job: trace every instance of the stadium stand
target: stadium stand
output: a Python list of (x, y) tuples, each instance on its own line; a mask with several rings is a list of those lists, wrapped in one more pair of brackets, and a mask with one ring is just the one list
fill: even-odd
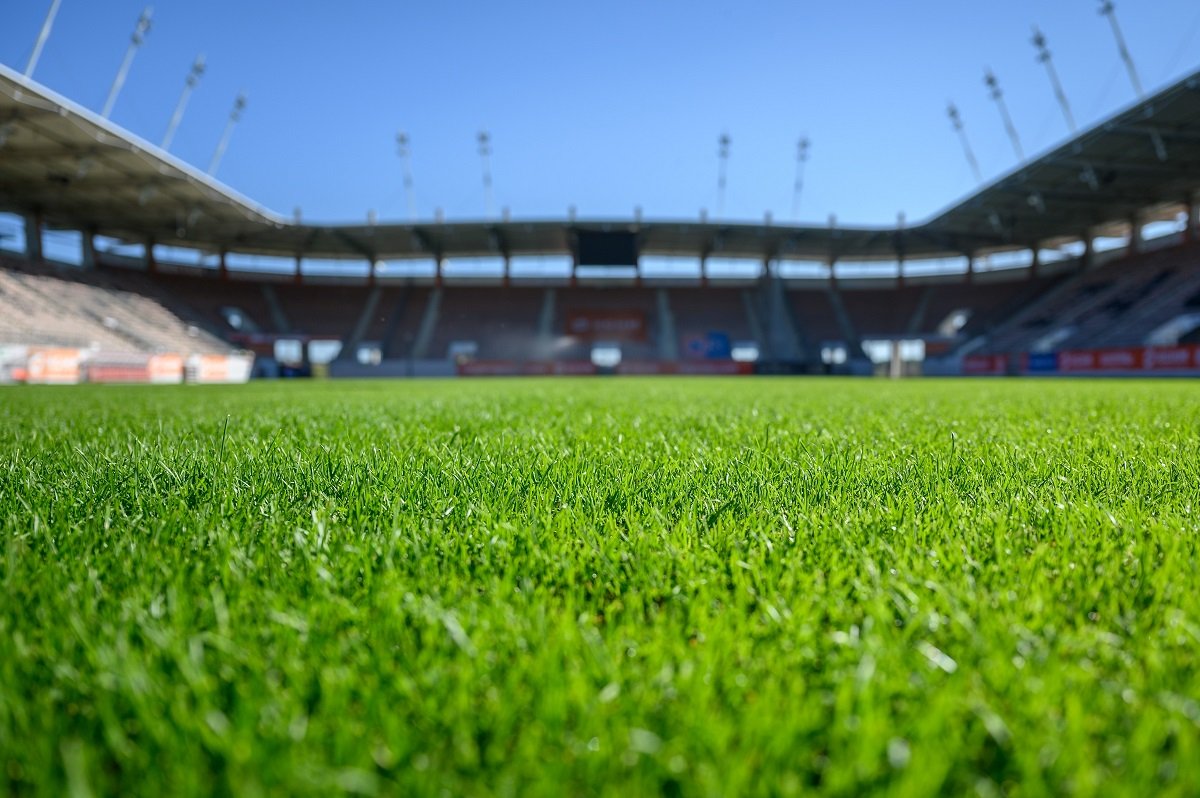
[[(1151, 340), (1152, 334), (1175, 320), (1197, 312), (1189, 303), (1200, 289), (1200, 245), (1185, 244), (1114, 259), (1093, 270), (1083, 271), (1058, 282), (1035, 295), (1030, 302), (1001, 323), (979, 351), (991, 353), (1035, 352), (1061, 349), (1102, 348), (1179, 342), (1167, 339)], [(1181, 327), (1183, 336), (1192, 331), (1185, 326)]]
[[(582, 287), (557, 289), (551, 329), (561, 342), (554, 358), (562, 360), (586, 360), (590, 357), (591, 343), (607, 340), (619, 341), (623, 358), (632, 361), (658, 361), (661, 350), (662, 319), (658, 316), (658, 298), (654, 289), (623, 286), (607, 287)], [(591, 322), (590, 332), (581, 335), (573, 326), (586, 324), (585, 320)]]
[(962, 274), (926, 277), (902, 286), (884, 281), (781, 281), (764, 278), (745, 285), (642, 285), (597, 281), (572, 286), (524, 284), (510, 286), (362, 281), (324, 277), (319, 282), (298, 283), (290, 276), (218, 272), (163, 264), (154, 271), (105, 262), (92, 271), (7, 256), (0, 259), (0, 344), (72, 346), (107, 352), (220, 353), (248, 347), (269, 361), (279, 340), (342, 342), (338, 360), (354, 360), (363, 345), (380, 361), (527, 363), (588, 363), (596, 343), (617, 344), (626, 363), (647, 364), (730, 359), (733, 345), (753, 346), (765, 360), (773, 357), (771, 290), (782, 290), (787, 329), (805, 362), (815, 363), (829, 345), (844, 348), (853, 360), (861, 340), (923, 340), (941, 357), (996, 355), (1190, 343), (1200, 332), (1200, 244), (1174, 243), (1135, 255), (1117, 254), (1090, 270), (1068, 262), (1049, 275), (1033, 278), (1026, 268), (967, 280)]
[(793, 315), (809, 340), (818, 343), (838, 341), (843, 342), (854, 336), (848, 334), (839, 318), (832, 295), (832, 289), (826, 287), (817, 289), (789, 290), (788, 295)]
[(145, 285), (131, 287), (128, 280), (114, 279), (106, 273), (32, 264), (26, 261), (3, 256), (0, 272), (0, 339), (2, 343), (68, 346), (124, 352), (132, 351), (143, 352), (219, 353), (231, 351), (229, 344), (195, 324), (171, 311), (155, 289)]
[[(203, 275), (159, 274), (151, 278), (140, 278), (138, 273), (125, 270), (105, 270), (131, 288), (136, 285), (142, 290), (149, 290), (158, 285), (170, 298), (172, 310), (184, 317), (193, 319), (211, 329), (226, 333), (234, 331), (257, 332), (275, 331), (270, 310), (263, 293), (263, 283), (238, 280), (218, 280), (216, 274)], [(231, 319), (238, 319), (238, 324), (231, 323)]]
[(697, 334), (715, 332), (726, 335), (733, 341), (758, 341), (762, 333), (756, 333), (748, 308), (745, 289), (717, 287), (702, 288), (694, 287), (668, 289), (670, 306), (674, 316), (674, 325), (683, 341)]
[(530, 287), (512, 287), (505, 289), (478, 287), (448, 287), (443, 289), (436, 324), (426, 354), (431, 357), (449, 357), (451, 344), (462, 343), (474, 346), (474, 357), (485, 360), (525, 360), (548, 354), (539, 350), (538, 320), (547, 289)]

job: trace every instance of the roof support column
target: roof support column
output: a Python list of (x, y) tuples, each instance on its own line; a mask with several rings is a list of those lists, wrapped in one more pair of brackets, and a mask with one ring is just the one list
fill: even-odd
[(443, 255), (439, 252), (435, 258), (435, 272), (434, 281), (435, 287), (440, 288), (443, 286), (443, 266), (444, 260)]
[(218, 255), (218, 269), (219, 279), (228, 281), (229, 277), (227, 263), (227, 250), (224, 248), (220, 248)]
[(92, 228), (87, 228), (81, 231), (81, 263), (84, 269), (90, 271), (97, 269), (97, 262), (95, 240), (95, 230)]
[(1183, 233), (1183, 240), (1189, 243), (1197, 240), (1200, 227), (1200, 204), (1196, 195), (1190, 195), (1185, 201), (1184, 205), (1186, 217)]
[(967, 267), (966, 280), (967, 284), (974, 284), (976, 280), (976, 258), (975, 253), (971, 252), (966, 253), (967, 261)]
[(511, 283), (511, 257), (506, 251), (503, 256), (503, 274), (502, 283), (504, 288), (510, 287)]
[(905, 279), (904, 268), (906, 252), (904, 242), (904, 233), (906, 226), (906, 213), (900, 212), (897, 217), (897, 231), (895, 239), (897, 262), (897, 286), (901, 289), (905, 287)]
[(35, 262), (40, 262), (44, 260), (43, 247), (43, 219), (40, 211), (36, 210), (25, 215), (24, 221), (25, 243), (26, 254), (29, 260)]
[(1139, 214), (1135, 214), (1130, 217), (1129, 222), (1130, 227), (1129, 242), (1127, 248), (1127, 255), (1133, 255), (1142, 252), (1144, 243), (1142, 235), (1142, 219)]
[(708, 251), (703, 251), (700, 255), (700, 262), (699, 266), (700, 270), (700, 283), (702, 288), (707, 288), (709, 279), (708, 274)]
[(373, 257), (368, 260), (368, 286), (374, 287), (376, 283), (377, 271), (377, 259)]
[(1091, 230), (1087, 230), (1083, 232), (1082, 238), (1084, 245), (1084, 250), (1080, 262), (1080, 271), (1089, 270), (1093, 266), (1095, 257), (1094, 244), (1094, 240)]
[(151, 274), (157, 273), (157, 262), (154, 253), (154, 249), (155, 243), (153, 238), (147, 238), (144, 244), (144, 260), (146, 271)]
[(300, 284), (303, 282), (302, 267), (302, 253), (295, 253), (293, 280), (296, 284)]
[(1035, 242), (1031, 249), (1032, 254), (1028, 279), (1034, 280), (1039, 278), (1041, 269), (1040, 254), (1040, 245)]

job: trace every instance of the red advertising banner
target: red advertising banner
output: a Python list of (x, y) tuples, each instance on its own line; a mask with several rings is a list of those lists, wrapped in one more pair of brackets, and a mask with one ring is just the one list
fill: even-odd
[(1119, 348), (1117, 349), (1089, 350), (1067, 350), (1059, 353), (1059, 370), (1064, 373), (1080, 373), (1110, 371), (1130, 371), (1142, 369), (1143, 350), (1139, 348)]
[(85, 368), (87, 381), (94, 383), (146, 383), (150, 381), (150, 376), (147, 359), (143, 358), (140, 362), (134, 361), (89, 362)]
[(580, 376), (591, 375), (597, 373), (597, 367), (592, 363), (588, 361), (573, 361), (569, 362), (554, 363), (554, 374)]
[(1097, 359), (1095, 351), (1084, 350), (1080, 351), (1064, 351), (1059, 353), (1058, 367), (1063, 373), (1095, 371)]
[(622, 361), (615, 369), (616, 373), (624, 375), (657, 375), (667, 373), (668, 368), (674, 373), (675, 363), (661, 363), (654, 361)]
[(699, 375), (750, 375), (754, 373), (753, 363), (731, 361), (719, 361), (680, 363), (677, 370), (678, 374)]
[(1167, 347), (1132, 347), (1089, 350), (1066, 350), (1058, 353), (1057, 370), (1063, 374), (1154, 372), (1189, 372), (1200, 370), (1200, 345), (1180, 345)]
[(636, 310), (571, 310), (566, 313), (566, 335), (587, 340), (616, 341), (644, 341), (647, 337), (647, 327), (644, 313)]
[(963, 359), (962, 368), (964, 374), (973, 375), (1004, 375), (1007, 371), (1007, 355), (969, 355)]
[(1146, 370), (1159, 371), (1190, 370), (1200, 368), (1200, 345), (1181, 345), (1172, 347), (1151, 347), (1144, 350), (1143, 359), (1143, 366)]

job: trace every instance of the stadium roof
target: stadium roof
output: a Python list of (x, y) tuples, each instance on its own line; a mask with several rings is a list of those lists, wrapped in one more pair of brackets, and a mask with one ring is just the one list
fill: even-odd
[(1200, 187), (1200, 71), (1191, 75), (1099, 123), (1054, 150), (1018, 167), (930, 220), (901, 229), (732, 223), (717, 221), (576, 220), (334, 225), (295, 223), (256, 204), (168, 153), (0, 64), (0, 211), (39, 214), (50, 227), (87, 230), (127, 241), (281, 256), (385, 259), (511, 255), (570, 254), (576, 230), (635, 230), (643, 254), (742, 258), (857, 259), (932, 258), (1017, 248), (1080, 238), (1086, 230), (1125, 223), (1136, 214), (1150, 215), (1188, 200)]

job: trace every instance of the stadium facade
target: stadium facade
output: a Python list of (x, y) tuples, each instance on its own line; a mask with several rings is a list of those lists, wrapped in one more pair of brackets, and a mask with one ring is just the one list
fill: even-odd
[[(721, 220), (577, 219), (322, 225), (277, 216), (165, 152), (4, 66), (0, 68), (0, 210), (24, 220), (24, 247), (0, 258), (0, 378), (68, 382), (80, 380), (235, 381), (249, 376), (318, 371), (336, 375), (835, 372), (868, 373), (880, 367), (940, 374), (1079, 373), (1200, 374), (1200, 73), (1195, 73), (1110, 117), (924, 222), (876, 228), (726, 222)], [(48, 261), (41, 246), (46, 229), (78, 231), (81, 268)]]

